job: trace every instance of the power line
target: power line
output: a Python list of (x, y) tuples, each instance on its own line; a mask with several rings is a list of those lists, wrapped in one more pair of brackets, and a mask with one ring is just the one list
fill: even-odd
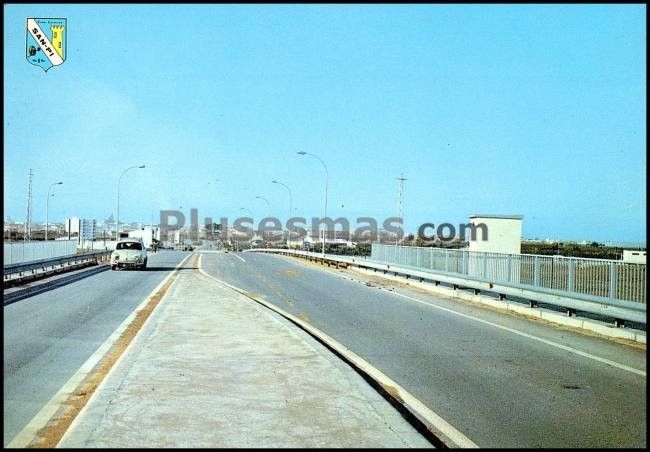
[[(404, 187), (404, 183), (407, 179), (403, 177), (403, 173), (401, 173), (400, 177), (395, 179), (399, 180), (398, 206), (398, 217), (402, 220), (402, 224), (404, 228), (403, 199)], [(396, 243), (397, 245), (397, 241), (400, 239), (396, 239)]]
[(24, 232), (23, 236), (23, 240), (31, 241), (31, 234), (32, 212), (32, 180), (33, 172), (31, 168), (29, 170), (28, 188), (27, 205), (27, 212)]

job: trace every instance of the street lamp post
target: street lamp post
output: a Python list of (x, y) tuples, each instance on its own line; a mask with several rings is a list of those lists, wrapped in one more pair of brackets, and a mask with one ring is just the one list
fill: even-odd
[[(261, 199), (265, 201), (267, 205), (268, 209), (268, 213), (267, 216), (270, 217), (271, 215), (271, 209), (269, 201), (265, 198), (260, 196), (256, 196), (257, 199)], [(264, 245), (266, 246), (266, 238), (263, 236)]]
[[(327, 203), (328, 181), (328, 172), (327, 167), (323, 160), (317, 156), (313, 154), (302, 151), (298, 151), (297, 154), (302, 155), (309, 155), (319, 160), (323, 166), (325, 170), (325, 203), (324, 218), (327, 219)], [(325, 230), (323, 231), (322, 250), (322, 256), (325, 257)]]
[(261, 199), (266, 202), (268, 209), (268, 216), (270, 217), (271, 208), (270, 205), (269, 201), (265, 198), (260, 196), (256, 196), (256, 199)]
[(133, 166), (125, 169), (120, 176), (118, 180), (117, 203), (117, 213), (116, 236), (116, 244), (119, 240), (120, 224), (119, 220), (120, 206), (119, 198), (120, 192), (120, 187), (121, 179), (127, 171), (131, 169), (138, 168), (140, 169), (145, 168), (145, 165), (141, 165), (139, 166)]
[(45, 241), (49, 240), (48, 239), (49, 217), (48, 219), (49, 211), (49, 206), (50, 192), (51, 188), (55, 185), (60, 185), (64, 182), (58, 182), (51, 184), (48, 189), (46, 205), (46, 214), (45, 235)]
[(290, 219), (292, 214), (292, 193), (289, 187), (283, 183), (276, 180), (272, 180), (272, 183), (278, 184), (283, 186), (288, 190), (289, 196), (289, 215), (288, 219)]
[[(286, 185), (276, 180), (272, 180), (272, 183), (278, 184), (283, 186), (288, 190), (289, 194), (289, 215), (287, 219), (288, 222), (291, 218), (292, 216), (292, 194), (290, 188)], [(287, 248), (289, 248), (290, 234), (290, 232), (287, 226)]]

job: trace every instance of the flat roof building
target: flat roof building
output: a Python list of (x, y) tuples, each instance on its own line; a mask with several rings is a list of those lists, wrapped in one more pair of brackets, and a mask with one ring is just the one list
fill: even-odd
[(515, 254), (521, 254), (521, 248), (522, 226), (523, 215), (505, 215), (483, 214), (474, 214), (469, 217), (471, 226), (475, 231), (475, 237), (468, 237), (469, 245), (469, 251), (488, 252)]

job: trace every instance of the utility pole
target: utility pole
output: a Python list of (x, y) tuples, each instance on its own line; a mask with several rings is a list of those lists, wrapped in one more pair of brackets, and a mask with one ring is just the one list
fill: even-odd
[[(398, 204), (398, 218), (400, 218), (402, 222), (403, 227), (405, 228), (404, 224), (403, 207), (403, 201), (404, 183), (407, 179), (403, 177), (403, 173), (401, 173), (401, 175), (397, 180), (399, 181)], [(399, 238), (396, 239), (396, 245), (398, 242)]]
[(31, 241), (31, 233), (32, 211), (32, 180), (33, 172), (31, 168), (29, 170), (28, 188), (27, 205), (27, 210), (26, 219), (23, 238), (24, 242), (26, 240)]

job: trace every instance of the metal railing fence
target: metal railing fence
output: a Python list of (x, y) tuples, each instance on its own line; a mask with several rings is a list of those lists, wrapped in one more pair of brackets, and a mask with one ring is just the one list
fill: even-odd
[(646, 265), (612, 260), (517, 254), (508, 254), (439, 248), (373, 244), (370, 260), (381, 263), (398, 265), (462, 276), (500, 284), (531, 287), (619, 300), (646, 303)]

